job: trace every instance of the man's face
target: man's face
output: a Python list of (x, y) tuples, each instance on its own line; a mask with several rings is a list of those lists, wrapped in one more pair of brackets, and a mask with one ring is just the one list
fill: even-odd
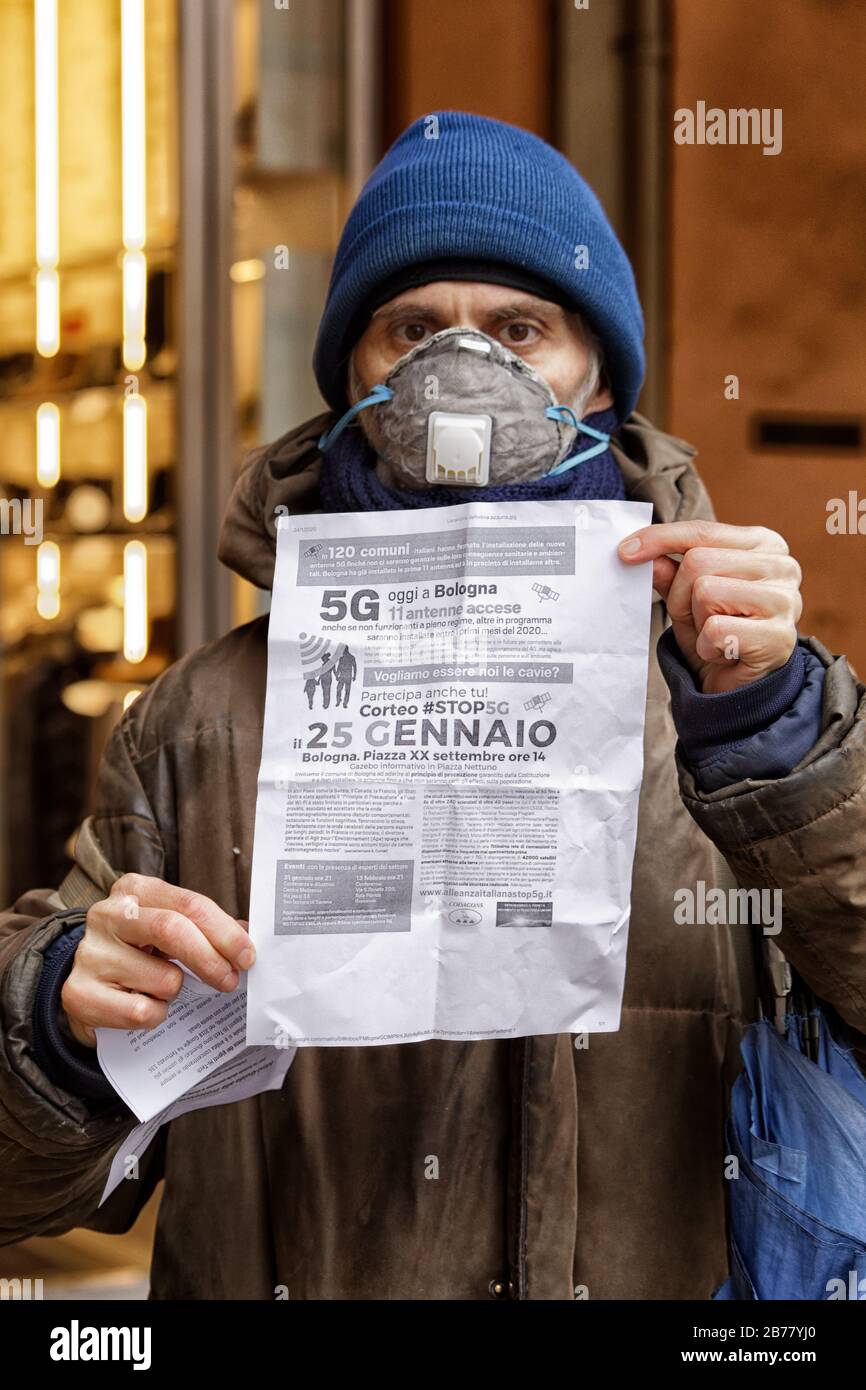
[[(353, 353), (354, 372), (364, 393), (383, 380), (401, 357), (439, 331), (453, 327), (479, 329), (525, 360), (548, 382), (558, 402), (569, 405), (577, 396), (588, 366), (589, 353), (577, 316), (550, 301), (507, 287), (479, 282), (439, 281), (404, 292), (377, 309)], [(609, 407), (613, 401), (608, 387), (601, 387), (584, 408), (584, 413)]]

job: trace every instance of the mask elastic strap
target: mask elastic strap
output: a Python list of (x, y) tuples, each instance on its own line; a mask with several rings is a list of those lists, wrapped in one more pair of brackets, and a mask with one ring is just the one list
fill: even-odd
[(611, 436), (594, 428), (578, 420), (572, 408), (564, 405), (557, 405), (546, 408), (545, 415), (549, 418), (560, 421), (565, 417), (567, 422), (580, 432), (600, 441), (595, 445), (564, 460), (549, 471), (548, 476), (558, 475), (585, 461), (602, 453), (608, 448)]
[(330, 430), (323, 433), (318, 442), (318, 450), (323, 453), (331, 446), (343, 431), (364, 408), (390, 400), (394, 393), (392, 389), (383, 384), (373, 386), (369, 395), (352, 406), (337, 422)]

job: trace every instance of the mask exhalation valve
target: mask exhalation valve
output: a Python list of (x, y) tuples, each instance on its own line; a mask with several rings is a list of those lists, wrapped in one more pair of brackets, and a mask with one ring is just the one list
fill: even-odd
[(492, 416), (479, 414), (460, 414), (435, 410), (429, 415), (427, 437), (426, 480), (431, 483), (459, 486), (483, 487), (488, 484), (492, 430)]

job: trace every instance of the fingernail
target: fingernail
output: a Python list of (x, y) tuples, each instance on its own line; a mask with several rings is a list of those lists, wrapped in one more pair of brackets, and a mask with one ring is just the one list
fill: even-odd
[(222, 979), (218, 987), (221, 991), (230, 992), (236, 988), (238, 981), (238, 977), (236, 971), (229, 971)]
[(618, 548), (621, 555), (632, 555), (638, 552), (641, 547), (641, 540), (637, 537), (632, 537), (621, 542)]
[(245, 947), (236, 958), (236, 963), (240, 969), (245, 970), (251, 966), (255, 959), (255, 950), (251, 947)]

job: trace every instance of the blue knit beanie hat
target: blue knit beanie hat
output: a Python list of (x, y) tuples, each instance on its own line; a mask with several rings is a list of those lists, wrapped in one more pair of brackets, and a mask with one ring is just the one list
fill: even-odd
[(594, 193), (565, 157), (537, 136), (508, 124), (465, 112), (447, 111), (419, 118), (400, 135), (365, 184), (347, 220), (337, 251), (312, 363), (323, 399), (337, 412), (345, 410), (349, 354), (365, 327), (364, 310), (375, 306), (375, 293), (406, 269), (444, 260), (493, 262), (551, 286), (559, 301), (580, 312), (601, 340), (618, 418), (624, 420), (635, 406), (644, 377), (643, 318), (631, 265)]

